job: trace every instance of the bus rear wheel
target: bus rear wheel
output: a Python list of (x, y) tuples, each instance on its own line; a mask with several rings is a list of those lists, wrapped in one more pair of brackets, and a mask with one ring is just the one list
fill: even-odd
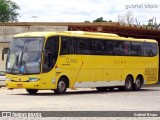
[(143, 85), (141, 78), (139, 77), (137, 77), (133, 87), (133, 89), (137, 91), (141, 89), (142, 83)]
[(113, 91), (114, 89), (114, 87), (109, 87), (108, 89), (109, 91)]
[(33, 94), (32, 95), (37, 93), (39, 91), (36, 89), (26, 89), (26, 90), (29, 94)]
[(65, 78), (63, 77), (61, 78), (60, 78), (57, 85), (57, 89), (56, 89), (53, 91), (57, 94), (64, 94), (66, 92), (67, 88), (67, 83)]
[(129, 91), (131, 91), (133, 87), (133, 81), (131, 76), (127, 76), (125, 82), (124, 90)]

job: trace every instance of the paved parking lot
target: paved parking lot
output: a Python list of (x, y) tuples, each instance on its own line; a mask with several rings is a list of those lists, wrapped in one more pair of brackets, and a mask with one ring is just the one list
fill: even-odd
[(54, 94), (54, 92), (49, 90), (39, 91), (37, 95), (30, 95), (23, 89), (6, 90), (8, 89), (6, 88), (1, 88), (0, 91), (0, 110), (53, 110), (60, 110), (58, 111), (67, 110), (80, 111), (89, 110), (90, 111), (97, 110), (105, 111), (118, 110), (160, 110), (159, 103), (160, 105), (160, 87), (158, 86), (156, 87), (143, 87), (142, 90), (138, 91), (134, 91), (128, 92), (115, 90), (113, 91), (101, 92), (97, 92), (96, 89), (84, 89), (72, 90), (68, 90), (66, 94), (62, 95), (58, 95)]
[(63, 95), (58, 95), (54, 94), (54, 92), (49, 90), (39, 91), (37, 95), (30, 95), (23, 89), (8, 90), (4, 87), (0, 89), (0, 111), (160, 111), (160, 106), (159, 108), (160, 100), (160, 86), (152, 86), (150, 87), (143, 87), (142, 90), (138, 91), (134, 91), (128, 92), (116, 90), (112, 91), (102, 92), (97, 92), (96, 89), (85, 89), (71, 90), (67, 90), (67, 93)]

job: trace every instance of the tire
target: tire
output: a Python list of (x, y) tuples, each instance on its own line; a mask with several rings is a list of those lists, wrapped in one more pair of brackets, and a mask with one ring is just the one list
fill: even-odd
[(63, 78), (60, 78), (57, 85), (57, 89), (56, 89), (53, 91), (57, 94), (64, 94), (66, 92), (67, 88), (67, 84), (66, 79), (62, 77)]
[(142, 79), (139, 77), (137, 77), (133, 87), (133, 89), (137, 91), (140, 90), (143, 83), (142, 84)]
[(124, 86), (120, 86), (119, 88), (118, 86), (119, 91), (124, 91), (124, 89), (125, 91)]
[(96, 89), (100, 92), (106, 92), (107, 90), (107, 88), (105, 87), (96, 87)]
[(127, 76), (125, 82), (124, 90), (129, 91), (131, 91), (133, 88), (133, 81), (131, 77), (129, 76)]
[(109, 91), (113, 91), (114, 89), (114, 87), (109, 87), (109, 89), (108, 87)]
[(32, 95), (36, 94), (38, 91), (37, 89), (26, 89), (27, 92)]

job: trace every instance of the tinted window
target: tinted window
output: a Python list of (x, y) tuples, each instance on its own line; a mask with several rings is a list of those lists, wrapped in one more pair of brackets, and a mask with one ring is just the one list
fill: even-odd
[(76, 44), (77, 48), (77, 52), (75, 53), (80, 54), (84, 54), (89, 55), (87, 54), (92, 54), (92, 44), (90, 39), (84, 38), (74, 38), (74, 40), (78, 43)]
[(157, 55), (157, 44), (155, 43), (146, 43), (148, 42), (144, 43), (144, 56), (153, 56)]
[(153, 55), (154, 56), (158, 54), (157, 48), (158, 50), (158, 48), (156, 43), (151, 43), (151, 47)]
[(155, 56), (157, 53), (157, 44), (155, 43), (148, 43), (129, 41), (125, 41), (109, 40), (95, 39), (87, 38), (69, 37), (62, 37), (61, 48), (61, 54), (76, 54), (89, 55), (87, 54), (94, 55), (108, 55), (125, 56)]
[(143, 56), (143, 44), (140, 42), (132, 42), (131, 49), (131, 55), (134, 56)]
[(43, 64), (43, 72), (49, 72), (54, 66), (56, 62), (58, 55), (59, 43), (59, 39), (58, 38), (60, 37), (56, 36), (55, 37), (51, 37), (47, 39), (45, 47), (44, 61)]
[(117, 41), (112, 41), (108, 40), (104, 42), (106, 43), (105, 50), (105, 54), (108, 55), (115, 55), (114, 48), (114, 47), (116, 43), (115, 42)]
[(125, 41), (124, 46), (124, 55), (129, 56), (127, 55), (131, 55), (131, 42)]
[(119, 55), (117, 56), (125, 55), (129, 54), (129, 42), (128, 44), (123, 41), (117, 41), (111, 40), (107, 40), (106, 42), (105, 40), (106, 46), (105, 47), (105, 51), (106, 55)]
[(103, 40), (99, 40), (95, 39), (93, 40), (92, 41), (92, 54), (97, 55), (104, 55), (105, 53), (105, 41)]
[(144, 43), (144, 56), (152, 56), (150, 55), (152, 50), (151, 49), (151, 44), (149, 43)]
[(67, 54), (71, 54), (71, 51), (72, 47), (71, 42), (72, 38), (70, 37), (62, 37), (61, 40), (61, 53), (62, 55)]
[(124, 41), (115, 41), (115, 43), (114, 50), (116, 55), (121, 55), (119, 56), (124, 55), (125, 55), (124, 51), (124, 47), (125, 43)]

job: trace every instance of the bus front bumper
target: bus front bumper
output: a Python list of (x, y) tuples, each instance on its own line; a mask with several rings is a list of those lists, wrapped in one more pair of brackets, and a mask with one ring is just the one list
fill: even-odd
[(21, 88), (30, 89), (39, 89), (40, 83), (39, 81), (35, 82), (15, 82), (6, 80), (6, 87), (10, 89), (17, 89)]

